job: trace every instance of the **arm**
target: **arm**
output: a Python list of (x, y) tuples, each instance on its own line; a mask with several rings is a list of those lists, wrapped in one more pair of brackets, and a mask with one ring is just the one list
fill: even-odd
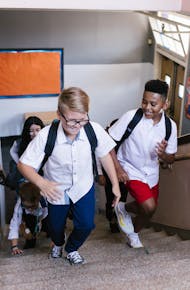
[(117, 205), (120, 199), (121, 195), (119, 187), (119, 184), (117, 176), (114, 165), (112, 158), (110, 154), (109, 152), (107, 155), (101, 158), (100, 157), (102, 165), (108, 176), (112, 184), (112, 192), (114, 193), (115, 197), (112, 205), (113, 207)]
[(34, 168), (19, 161), (18, 166), (18, 168), (22, 175), (28, 180), (34, 184), (40, 189), (41, 193), (43, 196), (55, 201), (56, 200), (60, 198), (61, 194), (58, 190), (57, 185), (58, 187), (58, 183), (51, 181), (48, 180), (44, 178), (36, 172)]
[(22, 255), (23, 254), (23, 250), (21, 250), (18, 246), (18, 239), (12, 239), (11, 242), (11, 251), (12, 255)]
[(17, 164), (19, 160), (18, 151), (18, 145), (17, 141), (14, 141), (14, 142), (11, 148), (10, 149), (10, 154), (13, 160), (14, 160)]
[(159, 159), (160, 159), (165, 162), (171, 164), (175, 161), (175, 154), (169, 154), (165, 152), (167, 145), (168, 144), (166, 140), (162, 140), (159, 144), (158, 142), (157, 151), (158, 155)]
[(119, 181), (124, 182), (122, 183), (126, 183), (129, 178), (127, 174), (122, 167), (119, 162), (117, 158), (117, 156), (115, 152), (115, 149), (112, 149), (112, 151), (110, 153), (114, 163), (117, 174)]
[(98, 173), (98, 184), (102, 186), (105, 186), (106, 181), (102, 171), (102, 167), (99, 157), (98, 159), (96, 155), (96, 162)]
[(10, 223), (8, 239), (9, 240), (11, 241), (11, 251), (12, 255), (18, 255), (23, 254), (23, 252), (20, 248), (19, 250), (18, 244), (19, 232), (19, 227), (21, 223), (22, 219), (22, 215), (21, 202), (19, 198), (14, 208), (14, 211), (13, 216)]

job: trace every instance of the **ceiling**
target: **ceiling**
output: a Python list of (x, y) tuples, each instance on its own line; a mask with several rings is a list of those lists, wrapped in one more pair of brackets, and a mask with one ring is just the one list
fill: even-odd
[(144, 11), (142, 10), (149, 11), (174, 11), (178, 12), (182, 11), (186, 12), (190, 12), (190, 0), (159, 0), (155, 1), (145, 0), (136, 1), (126, 0), (98, 0), (94, 1), (84, 0), (53, 0), (55, 1), (49, 0), (8, 0), (10, 1), (4, 0), (0, 0), (0, 9), (17, 9), (48, 10), (87, 10), (110, 11)]

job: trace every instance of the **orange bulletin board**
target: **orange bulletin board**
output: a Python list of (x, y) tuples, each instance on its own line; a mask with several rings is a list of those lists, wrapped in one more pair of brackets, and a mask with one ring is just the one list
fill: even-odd
[(63, 87), (63, 49), (45, 49), (41, 50), (37, 49), (29, 50), (23, 50), (0, 50), (0, 98), (12, 98), (35, 97), (47, 97), (58, 96)]

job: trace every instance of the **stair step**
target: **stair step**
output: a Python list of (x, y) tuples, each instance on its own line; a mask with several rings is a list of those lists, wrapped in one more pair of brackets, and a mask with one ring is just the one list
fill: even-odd
[[(1, 259), (0, 266), (0, 290), (32, 290), (36, 289), (57, 290), (121, 290), (125, 289), (136, 290), (161, 290), (173, 290), (190, 289), (190, 279), (189, 275), (190, 263), (190, 241), (182, 241), (177, 235), (168, 237), (164, 231), (156, 232), (151, 228), (145, 229), (140, 233), (140, 237), (148, 250), (149, 254), (147, 254), (144, 248), (138, 249), (132, 249), (127, 246), (125, 242), (125, 236), (123, 233), (113, 234), (109, 232), (109, 225), (103, 216), (96, 219), (97, 227), (83, 246), (81, 247), (80, 252), (87, 260), (88, 264), (79, 266), (71, 266), (63, 259), (48, 259), (49, 244), (51, 240), (41, 237), (35, 249), (26, 250), (24, 256), (18, 257), (11, 257), (8, 248), (8, 242), (4, 252), (0, 254)], [(67, 232), (71, 228), (70, 224), (67, 225)]]
[[(40, 289), (84, 289), (108, 289), (110, 280), (110, 289), (122, 289), (120, 287), (125, 285), (124, 289), (133, 289), (132, 286), (135, 285), (136, 289), (165, 289), (163, 288), (144, 288), (145, 285), (150, 287), (150, 282), (154, 282), (156, 279), (156, 285), (160, 283), (160, 279), (165, 279), (166, 286), (169, 285), (170, 280), (175, 280), (175, 274), (189, 274), (187, 267), (189, 264), (189, 259), (181, 259), (174, 262), (173, 259), (168, 259), (167, 255), (160, 257), (162, 258), (157, 261), (162, 264), (162, 268), (159, 271), (159, 276), (154, 274), (158, 272), (156, 268), (158, 267), (153, 256), (147, 254), (146, 259), (138, 260), (133, 257), (131, 259), (121, 260), (116, 260), (112, 263), (108, 263), (104, 265), (101, 263), (97, 263), (91, 262), (86, 265), (77, 267), (68, 265), (64, 262), (60, 263), (52, 263), (54, 266), (46, 268), (42, 262), (43, 270), (36, 269), (38, 271), (28, 269), (26, 274), (26, 269), (18, 267), (17, 272), (17, 277), (15, 280), (15, 275), (10, 273), (5, 274), (2, 279), (4, 286), (1, 290), (6, 290), (5, 286), (9, 287), (8, 290), (15, 289), (35, 289), (34, 286)], [(89, 275), (94, 276), (94, 282), (86, 283)], [(118, 277), (113, 275), (114, 271), (116, 273), (120, 273), (119, 282), (119, 288), (112, 287), (118, 285)], [(15, 283), (15, 281), (18, 288), (11, 288), (16, 287), (10, 283)], [(140, 288), (140, 282), (143, 278), (143, 284)], [(78, 283), (78, 277), (80, 277), (80, 286)], [(176, 289), (167, 287), (166, 289)], [(106, 282), (107, 287), (104, 286)], [(184, 266), (186, 270), (184, 272)], [(177, 289), (183, 289), (182, 287)], [(19, 270), (19, 276), (18, 273), (18, 268)], [(166, 283), (168, 279), (168, 284)]]

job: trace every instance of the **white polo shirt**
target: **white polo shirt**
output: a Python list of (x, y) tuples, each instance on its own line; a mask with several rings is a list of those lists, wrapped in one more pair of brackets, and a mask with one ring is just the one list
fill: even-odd
[[(165, 118), (163, 113), (161, 119), (155, 126), (152, 119), (147, 119), (144, 115), (140, 121), (136, 126), (129, 137), (123, 142), (119, 148), (117, 155), (119, 161), (121, 165), (128, 175), (130, 180), (139, 180), (143, 182), (148, 184), (151, 188), (157, 184), (159, 179), (159, 166), (158, 157), (156, 152), (156, 148), (157, 142), (161, 142), (165, 137), (166, 133)], [(113, 138), (114, 140), (119, 141), (123, 135), (129, 123), (132, 119), (136, 111), (137, 110), (131, 110), (126, 113), (109, 129), (109, 133)], [(175, 122), (171, 120), (172, 126), (171, 135), (168, 141), (168, 144), (166, 148), (166, 153), (173, 154), (177, 152), (177, 130)]]
[[(61, 199), (55, 202), (48, 200), (50, 202), (54, 204), (68, 204), (69, 202), (68, 197), (75, 203), (89, 191), (94, 181), (92, 165), (91, 147), (83, 127), (81, 128), (79, 133), (72, 143), (66, 136), (60, 122), (58, 129), (56, 142), (52, 153), (44, 167), (44, 177), (50, 181), (54, 181), (60, 184), (58, 187), (63, 194)], [(40, 166), (45, 154), (44, 151), (50, 126), (47, 126), (41, 130), (38, 134), (29, 144), (26, 150), (21, 157), (20, 161), (25, 164), (33, 167), (34, 169), (39, 170)], [(116, 145), (114, 141), (100, 125), (94, 122), (91, 122), (97, 138), (98, 144), (95, 152), (98, 159), (108, 154)]]

